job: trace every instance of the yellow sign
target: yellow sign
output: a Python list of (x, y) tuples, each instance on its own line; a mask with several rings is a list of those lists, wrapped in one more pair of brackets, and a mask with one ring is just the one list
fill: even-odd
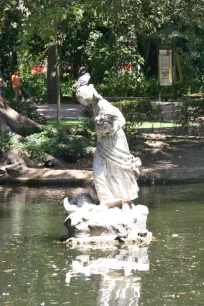
[(172, 85), (172, 51), (167, 49), (165, 50), (159, 50), (159, 82), (161, 86), (168, 86)]

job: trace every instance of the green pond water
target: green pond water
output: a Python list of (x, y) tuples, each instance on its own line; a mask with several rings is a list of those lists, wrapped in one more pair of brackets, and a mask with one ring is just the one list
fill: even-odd
[(204, 183), (195, 185), (157, 186), (140, 188), (140, 196), (137, 202), (148, 206), (149, 212), (147, 228), (153, 232), (154, 238), (148, 248), (126, 247), (74, 249), (64, 244), (59, 243), (58, 238), (67, 231), (63, 224), (64, 218), (62, 202), (64, 196), (83, 191), (82, 189), (56, 188), (29, 188), (20, 186), (14, 187), (0, 187), (0, 305), (69, 305), (96, 306), (119, 305), (123, 306), (138, 305), (164, 306), (169, 305), (204, 305)]

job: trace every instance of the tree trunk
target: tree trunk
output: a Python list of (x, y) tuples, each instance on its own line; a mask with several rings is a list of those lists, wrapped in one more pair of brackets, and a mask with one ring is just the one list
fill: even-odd
[(59, 58), (58, 47), (56, 44), (56, 49), (57, 65), (56, 70), (57, 86), (57, 123), (60, 124), (61, 118), (60, 114), (61, 104), (61, 100), (60, 83), (60, 73)]
[(57, 63), (57, 58), (58, 56), (56, 46), (50, 46), (48, 50), (48, 68), (47, 79), (48, 99), (48, 103), (51, 104), (57, 104), (59, 95), (59, 71), (58, 72), (59, 69)]
[(32, 120), (21, 115), (13, 109), (5, 102), (4, 101), (0, 95), (0, 131), (11, 132), (18, 132), (19, 129), (25, 128), (26, 130), (30, 128), (34, 128), (39, 129), (41, 128), (41, 125), (37, 123)]

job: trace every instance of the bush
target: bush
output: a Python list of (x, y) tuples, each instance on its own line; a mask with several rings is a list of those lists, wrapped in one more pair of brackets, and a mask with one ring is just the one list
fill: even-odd
[(20, 64), (20, 72), (23, 79), (22, 91), (27, 99), (29, 96), (36, 97), (40, 100), (44, 100), (45, 96), (46, 98), (47, 86), (47, 81), (46, 74), (37, 74), (33, 76), (31, 75), (32, 65), (33, 64), (27, 65)]
[(141, 125), (145, 121), (152, 121), (150, 122), (157, 120), (162, 117), (161, 109), (160, 105), (152, 104), (148, 98), (144, 99), (134, 100), (130, 101), (130, 100), (116, 102), (112, 103), (112, 104), (120, 109), (125, 118), (127, 123), (127, 127), (132, 125), (132, 123), (139, 125)]
[(96, 86), (96, 87), (100, 93), (101, 92), (104, 96), (138, 96), (146, 96), (147, 94), (150, 90), (151, 85), (151, 81), (149, 81), (144, 77), (143, 73), (138, 74), (138, 73), (134, 68), (132, 71), (116, 72), (106, 72), (106, 77), (105, 75), (104, 82), (100, 85)]
[(61, 78), (60, 87), (62, 96), (65, 97), (72, 98), (73, 92), (72, 86), (74, 82), (72, 78), (66, 73), (63, 73)]
[(192, 124), (200, 124), (202, 121), (202, 117), (204, 117), (204, 100), (202, 99), (185, 99), (183, 102), (179, 103), (178, 108), (179, 113), (181, 114), (180, 123), (184, 126)]
[(73, 138), (73, 140), (69, 143), (68, 150), (69, 151), (77, 153), (86, 154), (88, 153), (88, 148), (90, 143), (88, 139), (84, 137), (81, 136), (77, 138)]
[(55, 156), (59, 155), (64, 151), (67, 149), (67, 141), (63, 132), (57, 130), (49, 126), (43, 128), (45, 130), (40, 133), (35, 133), (31, 135), (26, 137), (26, 142), (22, 143), (18, 143), (18, 149), (25, 152), (30, 155), (31, 158), (35, 161), (42, 161), (44, 158), (44, 154), (47, 153)]
[(14, 134), (10, 132), (9, 133), (7, 132), (0, 131), (0, 145), (1, 143), (0, 150), (0, 155), (1, 155), (9, 150), (12, 144), (13, 144)]
[(95, 123), (93, 118), (85, 117), (81, 117), (79, 118), (80, 122), (80, 127), (81, 129), (86, 131), (91, 132), (95, 131)]

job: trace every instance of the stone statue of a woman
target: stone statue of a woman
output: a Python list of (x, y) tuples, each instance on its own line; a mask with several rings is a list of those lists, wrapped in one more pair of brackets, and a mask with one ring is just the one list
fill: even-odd
[(80, 194), (70, 200), (66, 197), (63, 202), (65, 210), (68, 215), (64, 223), (68, 231), (60, 240), (76, 245), (89, 243), (93, 244), (114, 243), (136, 243), (140, 245), (148, 244), (151, 240), (152, 234), (146, 230), (146, 223), (148, 212), (148, 208), (142, 204), (134, 205), (131, 201), (137, 198), (138, 194), (137, 176), (139, 175), (139, 169), (141, 162), (139, 158), (135, 158), (130, 152), (123, 128), (125, 120), (120, 110), (101, 97), (92, 85), (88, 85), (90, 75), (86, 74), (75, 83), (76, 93), (76, 97), (79, 102), (84, 105), (91, 105), (93, 109), (97, 136), (97, 145), (93, 163), (94, 184), (91, 184), (89, 194)]
[(129, 203), (138, 197), (138, 187), (136, 179), (139, 173), (139, 167), (141, 166), (141, 162), (139, 158), (135, 158), (130, 152), (123, 128), (126, 122), (120, 110), (111, 104), (101, 96), (96, 91), (92, 84), (88, 85), (81, 85), (81, 83), (76, 83), (76, 97), (79, 102), (84, 105), (91, 105), (93, 109), (97, 136), (97, 146), (94, 158), (93, 168), (95, 189), (101, 206), (108, 206), (108, 208), (112, 207), (115, 205), (123, 207), (123, 205)]

